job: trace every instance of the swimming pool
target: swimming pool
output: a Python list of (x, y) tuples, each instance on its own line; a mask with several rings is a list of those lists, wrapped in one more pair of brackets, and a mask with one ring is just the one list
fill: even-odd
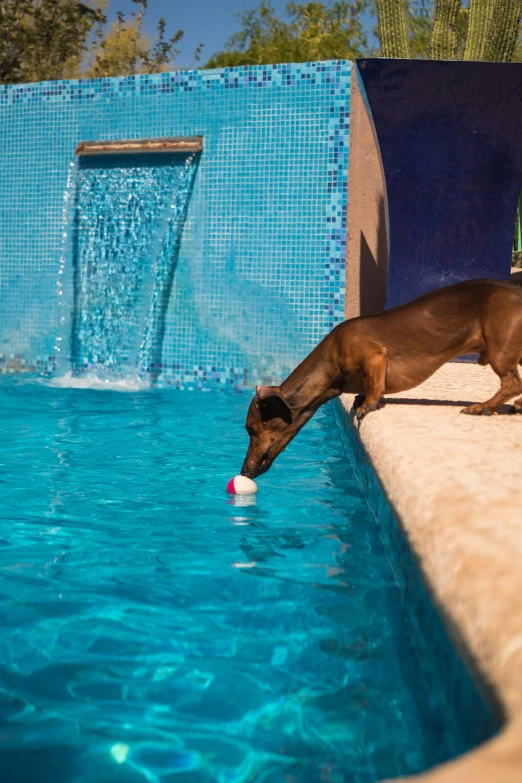
[(248, 441), (243, 425), (251, 394), (148, 391), (129, 393), (53, 387), (42, 383), (7, 378), (0, 385), (0, 415), (2, 504), (0, 514), (0, 765), (5, 779), (15, 783), (173, 782), (364, 783), (421, 770), (466, 750), (457, 705), (425, 684), (434, 660), (417, 654), (405, 607), (375, 521), (355, 480), (332, 406), (325, 406), (259, 482), (260, 494), (248, 505), (237, 505), (223, 493), (227, 480), (239, 469)]

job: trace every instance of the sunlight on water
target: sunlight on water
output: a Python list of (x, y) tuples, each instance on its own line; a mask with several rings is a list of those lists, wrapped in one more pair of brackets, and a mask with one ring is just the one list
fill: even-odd
[(259, 481), (259, 494), (247, 503), (226, 496), (224, 488), (241, 463), (248, 443), (244, 423), (251, 395), (156, 391), (123, 394), (80, 388), (57, 388), (8, 378), (0, 384), (1, 489), (0, 526), (0, 767), (5, 783), (367, 783), (416, 772), (465, 750), (455, 703), (438, 683), (437, 637), (417, 643), (406, 620), (403, 591), (397, 586), (374, 520), (352, 472), (330, 405), (321, 410)]

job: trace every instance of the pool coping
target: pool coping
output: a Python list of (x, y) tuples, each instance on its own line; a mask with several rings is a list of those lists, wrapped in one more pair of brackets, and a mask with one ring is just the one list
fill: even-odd
[[(354, 431), (379, 481), (417, 563), (426, 586), (452, 640), (504, 727), (494, 739), (456, 760), (413, 779), (427, 783), (519, 783), (522, 779), (522, 612), (519, 605), (522, 592), (522, 485), (520, 478), (522, 447), (522, 417), (508, 415), (508, 405), (495, 417), (458, 416), (463, 402), (484, 400), (498, 389), (498, 380), (490, 368), (454, 363), (446, 365), (420, 387), (388, 398), (386, 406), (357, 424), (351, 412), (353, 395), (343, 395), (341, 401)], [(358, 464), (355, 469), (364, 484), (364, 465)]]

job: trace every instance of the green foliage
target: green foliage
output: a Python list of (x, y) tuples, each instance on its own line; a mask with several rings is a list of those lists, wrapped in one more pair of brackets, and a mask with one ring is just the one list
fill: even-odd
[[(127, 17), (119, 11), (115, 24), (108, 27), (105, 11), (109, 0), (0, 0), (0, 83), (11, 83), (91, 76), (111, 76), (147, 72), (153, 73), (172, 67), (179, 52), (177, 45), (183, 37), (183, 31), (179, 30), (171, 37), (167, 37), (165, 19), (159, 19), (155, 40), (151, 43), (142, 30), (149, 0), (131, 0), (138, 8)], [(194, 61), (199, 60), (201, 45), (194, 54)]]
[(184, 34), (182, 30), (178, 30), (170, 39), (165, 39), (166, 25), (164, 18), (159, 19), (156, 41), (152, 44), (143, 32), (143, 22), (148, 6), (148, 0), (131, 0), (138, 6), (138, 10), (130, 14), (128, 18), (121, 12), (117, 12), (117, 19), (107, 33), (104, 20), (97, 25), (96, 43), (90, 57), (91, 61), (85, 75), (93, 77), (102, 77), (134, 74), (139, 72), (156, 73), (169, 68), (179, 54), (177, 46)]
[(460, 60), (464, 59), (464, 54), (468, 38), (469, 24), (469, 8), (460, 8), (457, 17), (456, 27), (457, 33), (457, 59)]
[(457, 32), (457, 21), (459, 12), (461, 5), (461, 0), (438, 0), (436, 7), (436, 11), (431, 40), (431, 58), (441, 60), (454, 60), (457, 56), (458, 39)]
[(67, 77), (74, 73), (86, 48), (85, 42), (92, 28), (104, 18), (102, 12), (92, 5), (72, 0), (0, 0), (0, 83), (26, 82)]
[(380, 44), (380, 53), (382, 57), (399, 58), (406, 58), (410, 57), (410, 53), (408, 37), (408, 5), (407, 0), (376, 0), (378, 23), (378, 33)]
[[(207, 67), (334, 59), (351, 59), (372, 55), (361, 19), (363, 12), (370, 8), (377, 10), (378, 23), (376, 31), (380, 41), (382, 56), (471, 60), (522, 61), (522, 34), (520, 28), (522, 0), (469, 0), (469, 11), (464, 0), (331, 0), (289, 3), (283, 18), (277, 17), (269, 0), (263, 0), (258, 8), (239, 14), (242, 29), (228, 41), (226, 50), (209, 59)], [(154, 40), (150, 41), (144, 33), (144, 22), (149, 0), (132, 0), (136, 10), (126, 16), (120, 12), (112, 25), (108, 25), (105, 13), (109, 0), (0, 0), (0, 83), (33, 81), (84, 76), (111, 76), (144, 72), (156, 72), (174, 67), (183, 33), (180, 29), (172, 36), (167, 35), (165, 20), (160, 18)], [(202, 45), (194, 53), (194, 63), (199, 61)]]
[(433, 28), (433, 4), (432, 0), (411, 0), (408, 9), (408, 32), (410, 57), (417, 59), (425, 59), (429, 58), (431, 36)]
[(354, 59), (368, 54), (367, 40), (360, 17), (369, 4), (368, 0), (341, 0), (337, 2), (310, 2), (304, 3), (290, 2), (286, 9), (287, 20), (278, 18), (269, 2), (264, 0), (259, 8), (238, 14), (242, 29), (228, 41), (226, 50), (212, 57), (205, 66), (210, 68), (240, 65), (254, 65), (285, 62), (301, 62), (328, 59)]

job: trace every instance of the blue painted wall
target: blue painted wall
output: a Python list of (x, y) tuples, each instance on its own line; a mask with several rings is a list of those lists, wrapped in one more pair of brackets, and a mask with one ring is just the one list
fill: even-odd
[(522, 64), (370, 59), (358, 61), (357, 65), (366, 104), (371, 113), (380, 149), (387, 189), (390, 249), (386, 307), (400, 304), (426, 292), (461, 280), (484, 277), (509, 280), (517, 202), (522, 184)]
[[(319, 63), (174, 73), (127, 78), (60, 82), (0, 87), (0, 366), (4, 371), (21, 366), (54, 372), (59, 319), (57, 280), (63, 246), (64, 200), (69, 166), (78, 141), (194, 135), (204, 135), (204, 145), (189, 207), (167, 319), (160, 383), (166, 385), (252, 384), (260, 380), (280, 380), (326, 332), (343, 319), (349, 113), (350, 64), (345, 62)], [(64, 288), (64, 307), (70, 307), (69, 292)]]

